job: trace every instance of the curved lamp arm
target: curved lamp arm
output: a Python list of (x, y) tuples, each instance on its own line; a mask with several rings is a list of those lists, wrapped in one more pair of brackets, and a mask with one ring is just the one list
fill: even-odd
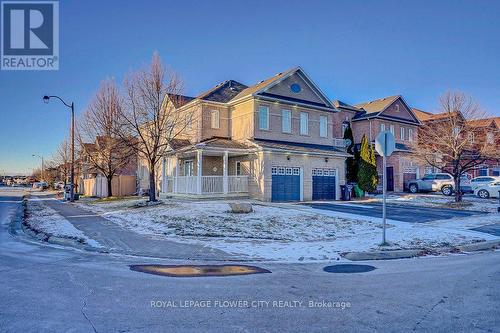
[(72, 106), (66, 103), (63, 99), (58, 96), (54, 95), (47, 95), (43, 96), (43, 102), (47, 104), (49, 102), (50, 98), (56, 98), (60, 100), (63, 104), (69, 108), (73, 107)]

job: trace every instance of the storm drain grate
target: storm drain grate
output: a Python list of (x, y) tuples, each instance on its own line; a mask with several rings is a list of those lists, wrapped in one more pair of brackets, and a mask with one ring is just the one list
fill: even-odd
[(264, 273), (271, 273), (271, 271), (261, 268), (253, 266), (241, 265), (130, 265), (130, 270), (151, 274), (173, 277), (198, 277), (221, 276), (246, 275)]
[(341, 264), (337, 265), (327, 266), (323, 268), (324, 271), (330, 273), (360, 273), (367, 272), (377, 269), (373, 266), (368, 265), (346, 264)]

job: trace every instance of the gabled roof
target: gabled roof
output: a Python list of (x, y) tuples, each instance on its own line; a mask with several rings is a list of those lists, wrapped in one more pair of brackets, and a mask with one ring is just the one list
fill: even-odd
[(401, 98), (401, 95), (396, 95), (392, 96), (386, 97), (383, 98), (368, 102), (360, 103), (361, 104), (356, 104), (355, 107), (362, 109), (368, 113), (380, 113), (382, 112), (394, 102), (399, 98)]
[[(243, 90), (232, 99), (231, 102), (250, 96), (261, 96), (282, 99), (294, 103), (308, 104), (330, 109), (336, 111), (335, 107), (324, 93), (315, 84), (300, 67), (296, 67), (289, 70), (277, 74), (272, 77), (258, 83)], [(313, 91), (324, 104), (297, 99), (279, 95), (273, 95), (266, 93), (266, 91), (279, 83), (294, 74), (298, 74)]]
[(211, 89), (203, 93), (196, 97), (198, 99), (223, 103), (227, 103), (244, 90), (249, 87), (245, 85), (234, 80), (227, 80), (217, 85)]
[(399, 99), (409, 111), (415, 122), (413, 123), (420, 124), (419, 118), (413, 113), (413, 109), (407, 104), (401, 95), (394, 95), (368, 102), (357, 104), (354, 106), (360, 110), (352, 119), (353, 121), (377, 117), (384, 118), (388, 118), (392, 120), (396, 121), (413, 122), (410, 120), (401, 118), (389, 115), (383, 114), (386, 109)]
[(448, 117), (448, 114), (446, 113), (438, 113), (436, 114), (418, 109), (414, 108), (412, 110), (419, 120), (423, 122), (424, 121), (435, 120), (442, 119)]
[(190, 102), (195, 99), (194, 97), (186, 96), (187, 95), (173, 94), (168, 94), (168, 96), (175, 108), (178, 108)]
[(478, 119), (470, 120), (469, 123), (471, 126), (476, 127), (489, 127), (493, 125), (493, 126), (497, 127), (497, 125), (494, 119), (495, 118), (485, 118), (483, 119)]
[(336, 108), (345, 109), (357, 112), (360, 111), (359, 109), (354, 106), (351, 105), (346, 103), (339, 100), (333, 100), (332, 103)]

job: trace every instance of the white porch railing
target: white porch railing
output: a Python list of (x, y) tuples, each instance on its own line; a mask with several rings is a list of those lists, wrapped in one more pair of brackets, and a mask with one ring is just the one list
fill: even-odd
[[(197, 177), (193, 176), (181, 176), (179, 177), (174, 177), (174, 186), (173, 186), (176, 193), (197, 193)], [(176, 179), (177, 178), (177, 183), (176, 181), (175, 183)]]
[(248, 192), (248, 176), (228, 176), (228, 189), (229, 193), (244, 193)]
[[(163, 192), (168, 193), (193, 194), (198, 194), (198, 189), (197, 176), (181, 176), (177, 177), (166, 177), (162, 183), (162, 188)], [(224, 194), (224, 176), (201, 176), (201, 194)], [(248, 176), (244, 175), (245, 176), (227, 176), (227, 193), (244, 193), (248, 192)]]

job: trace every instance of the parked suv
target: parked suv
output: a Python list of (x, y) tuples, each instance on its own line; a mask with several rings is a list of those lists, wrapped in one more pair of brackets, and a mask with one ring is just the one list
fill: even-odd
[(441, 191), (445, 195), (451, 195), (454, 190), (454, 182), (453, 178), (450, 174), (446, 173), (436, 173), (432, 174), (426, 174), (423, 178), (415, 180), (408, 181), (408, 188), (411, 193), (424, 192), (434, 192)]

